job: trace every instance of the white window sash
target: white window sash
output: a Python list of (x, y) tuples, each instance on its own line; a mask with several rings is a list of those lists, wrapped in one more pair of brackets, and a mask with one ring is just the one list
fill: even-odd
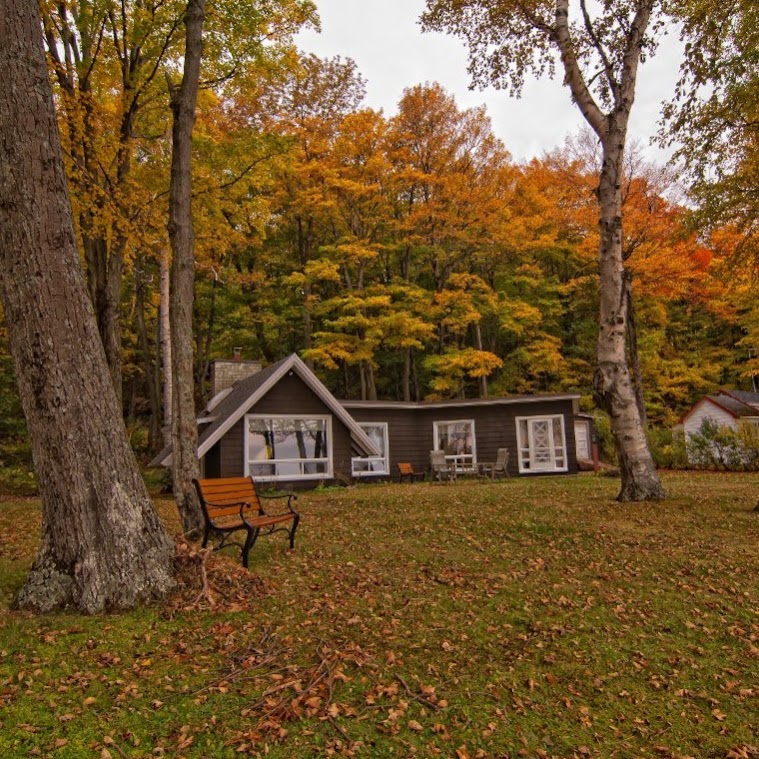
[[(280, 414), (247, 414), (244, 418), (244, 459), (243, 463), (245, 475), (252, 475), (256, 481), (265, 482), (333, 479), (333, 462), (332, 416), (327, 415)], [(286, 458), (250, 460), (249, 429), (249, 423), (253, 420), (277, 420), (324, 421), (327, 440), (327, 456), (316, 458)], [(256, 474), (255, 470), (251, 470), (251, 465), (272, 466), (276, 470), (278, 466), (288, 465), (299, 464), (300, 474), (285, 473), (269, 475), (263, 474)], [(303, 471), (306, 466), (311, 464), (315, 465), (327, 463), (324, 472), (307, 473)]]
[[(358, 424), (365, 432), (367, 428), (374, 427), (378, 427), (383, 429), (384, 444), (385, 456), (355, 457), (351, 458), (351, 470), (352, 476), (359, 478), (377, 476), (388, 476), (390, 472), (389, 464), (390, 460), (389, 447), (389, 438), (388, 423), (384, 422), (359, 422)], [(381, 469), (357, 469), (356, 467), (362, 464), (365, 464), (370, 467), (375, 464), (381, 464)]]
[(471, 432), (472, 443), (471, 444), (471, 454), (445, 454), (446, 460), (451, 462), (458, 473), (476, 469), (477, 465), (476, 438), (475, 419), (457, 419), (453, 420), (442, 420), (433, 422), (433, 442), (434, 450), (440, 450), (439, 445), (439, 428), (459, 424), (469, 425)]

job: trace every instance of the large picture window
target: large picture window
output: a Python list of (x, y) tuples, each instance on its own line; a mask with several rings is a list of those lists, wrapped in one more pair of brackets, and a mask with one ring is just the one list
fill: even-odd
[(433, 422), (434, 449), (444, 451), (447, 460), (451, 462), (458, 472), (470, 471), (476, 467), (476, 456), (475, 427), (474, 420), (455, 420), (451, 421)]
[(327, 416), (313, 417), (285, 415), (275, 417), (248, 415), (246, 419), (245, 456), (247, 472), (257, 480), (280, 480), (319, 479), (332, 476), (331, 418)]
[(523, 473), (554, 472), (567, 471), (566, 439), (563, 414), (553, 416), (529, 417), (517, 417), (518, 459), (519, 471)]
[(358, 424), (380, 452), (380, 456), (364, 457), (355, 457), (351, 459), (352, 475), (357, 477), (389, 475), (388, 423), (359, 423)]

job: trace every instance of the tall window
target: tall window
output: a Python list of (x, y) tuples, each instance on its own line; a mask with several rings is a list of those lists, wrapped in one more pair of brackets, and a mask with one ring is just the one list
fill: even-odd
[(444, 451), (447, 460), (455, 466), (456, 470), (461, 472), (472, 469), (476, 466), (475, 420), (456, 420), (452, 421), (433, 422), (434, 449)]
[(245, 457), (248, 473), (258, 480), (279, 480), (316, 479), (332, 476), (331, 418), (327, 416), (313, 417), (286, 415), (271, 417), (249, 414), (246, 418)]
[(356, 477), (388, 475), (390, 471), (389, 464), (388, 431), (388, 423), (359, 423), (359, 425), (380, 452), (380, 456), (364, 457), (352, 457), (352, 475)]
[(536, 472), (567, 471), (566, 441), (563, 415), (538, 417), (517, 417), (518, 459), (519, 471), (527, 473)]

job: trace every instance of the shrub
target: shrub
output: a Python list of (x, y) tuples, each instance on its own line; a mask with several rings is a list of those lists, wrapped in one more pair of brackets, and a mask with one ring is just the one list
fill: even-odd
[(688, 436), (687, 445), (688, 458), (691, 464), (699, 468), (735, 471), (754, 471), (759, 469), (759, 429), (753, 425), (741, 424), (736, 430), (720, 425), (709, 419), (704, 419), (698, 432)]
[(651, 427), (647, 432), (647, 436), (650, 452), (657, 468), (676, 469), (688, 468), (688, 459), (684, 434), (680, 431), (675, 431), (662, 427)]

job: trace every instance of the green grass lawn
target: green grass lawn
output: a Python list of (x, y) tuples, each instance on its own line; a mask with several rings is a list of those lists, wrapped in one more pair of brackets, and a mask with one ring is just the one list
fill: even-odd
[[(236, 557), (215, 555), (208, 566), (213, 605), (188, 586), (163, 607), (98, 618), (64, 615), (36, 617), (8, 609), (35, 554), (38, 502), (3, 499), (0, 513), (0, 757), (218, 757), (252, 755), (279, 758), (327, 756), (394, 757), (759, 757), (759, 515), (750, 512), (759, 494), (757, 475), (666, 474), (669, 502), (620, 505), (613, 501), (619, 481), (588, 476), (432, 485), (368, 485), (300, 496), (302, 519), (295, 552), (287, 552), (284, 534), (261, 540), (251, 553), (251, 576), (236, 566)], [(158, 505), (171, 528), (177, 527), (170, 501)]]

